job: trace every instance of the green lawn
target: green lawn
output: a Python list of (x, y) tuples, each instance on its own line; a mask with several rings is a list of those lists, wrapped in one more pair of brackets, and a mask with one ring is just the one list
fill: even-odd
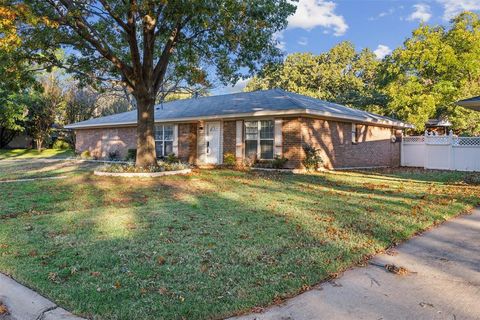
[[(51, 181), (0, 183), (0, 271), (7, 273), (77, 314), (97, 319), (216, 319), (248, 311), (255, 307), (269, 305), (286, 297), (294, 295), (392, 245), (410, 237), (417, 232), (465, 211), (480, 203), (480, 186), (469, 185), (463, 182), (467, 174), (401, 170), (327, 173), (299, 175), (221, 170), (200, 171), (187, 176), (176, 176), (139, 180), (97, 177), (90, 173), (92, 165), (72, 164), (57, 170), (51, 175), (68, 175), (67, 179)], [(59, 163), (50, 163), (25, 171), (20, 162), (17, 169), (0, 162), (0, 172), (6, 172), (2, 179), (30, 176), (32, 170), (48, 170)]]
[(39, 152), (35, 149), (0, 149), (0, 160), (7, 159), (17, 159), (40, 158), (66, 158), (74, 156), (74, 151), (70, 149), (66, 150), (54, 149), (45, 149)]

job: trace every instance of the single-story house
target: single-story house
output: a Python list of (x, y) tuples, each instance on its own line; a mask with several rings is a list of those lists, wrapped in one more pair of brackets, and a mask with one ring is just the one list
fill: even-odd
[[(163, 103), (155, 106), (155, 135), (157, 156), (162, 157), (174, 152), (180, 159), (199, 165), (208, 164), (222, 164), (225, 154), (234, 155), (238, 164), (247, 159), (268, 160), (278, 156), (287, 158), (286, 168), (302, 168), (302, 161), (305, 157), (303, 145), (307, 143), (320, 150), (326, 167), (333, 168), (400, 166), (400, 137), (404, 128), (412, 128), (409, 124), (390, 118), (278, 89), (262, 91), (247, 92), (224, 95), (194, 98)], [(116, 151), (125, 156), (128, 149), (136, 149), (136, 133), (137, 111), (132, 111), (93, 119), (65, 126), (76, 131), (76, 152), (89, 150), (92, 155), (101, 158), (107, 157), (109, 152)]]

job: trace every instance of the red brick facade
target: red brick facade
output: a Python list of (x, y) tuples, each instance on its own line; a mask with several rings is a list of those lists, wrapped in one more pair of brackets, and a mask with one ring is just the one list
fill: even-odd
[[(302, 146), (305, 142), (321, 149), (326, 168), (393, 166), (400, 166), (400, 142), (392, 143), (391, 138), (393, 133), (398, 134), (398, 130), (394, 131), (389, 127), (368, 126), (366, 125), (359, 127), (358, 143), (352, 142), (352, 122), (347, 122), (301, 117), (282, 118), (282, 154), (289, 160), (286, 165), (289, 168), (301, 168), (304, 155)], [(128, 149), (136, 149), (136, 131), (134, 127), (127, 127), (123, 128), (85, 129), (76, 131), (77, 138), (76, 147), (77, 153), (88, 149), (94, 157), (107, 158), (110, 151), (118, 150), (123, 158), (126, 154)], [(197, 163), (199, 143), (197, 125), (193, 123), (178, 124), (178, 155), (181, 160), (193, 163)], [(236, 121), (223, 121), (223, 154), (230, 153), (236, 155)], [(241, 162), (243, 158), (236, 158)]]
[(126, 157), (128, 149), (136, 149), (136, 127), (118, 127), (120, 128), (86, 129), (76, 130), (76, 143), (75, 148), (78, 153), (88, 150), (93, 157), (100, 158), (108, 158), (110, 152), (118, 151), (121, 158)]
[(186, 124), (178, 124), (178, 157), (183, 161), (191, 163), (195, 163), (197, 156), (197, 124), (193, 123)]
[(365, 125), (360, 127), (361, 129), (358, 143), (352, 143), (352, 123), (310, 118), (291, 118), (287, 119), (283, 119), (283, 146), (284, 156), (288, 159), (287, 166), (291, 168), (302, 168), (301, 163), (305, 156), (301, 146), (304, 144), (309, 144), (316, 148), (321, 150), (322, 157), (327, 168), (334, 168), (396, 166), (400, 166), (400, 142), (392, 143), (391, 138), (392, 134), (399, 134), (390, 127), (369, 126)]
[(223, 124), (223, 148), (224, 154), (230, 153), (234, 155), (236, 154), (236, 121), (224, 121)]

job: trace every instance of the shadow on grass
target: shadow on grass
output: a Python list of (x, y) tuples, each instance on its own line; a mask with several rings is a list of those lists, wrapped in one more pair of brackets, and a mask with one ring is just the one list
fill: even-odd
[[(453, 204), (435, 203), (434, 199), (444, 197), (443, 189), (435, 191), (431, 198), (420, 198), (428, 186), (410, 182), (412, 188), (405, 188), (399, 193), (385, 192), (386, 187), (366, 188), (365, 184), (376, 180), (354, 175), (349, 178), (318, 175), (306, 176), (248, 173), (221, 170), (195, 174), (190, 176), (140, 180), (102, 178), (89, 175), (76, 176), (53, 187), (43, 183), (35, 183), (35, 189), (22, 191), (33, 200), (21, 208), (25, 211), (42, 209), (42, 214), (31, 213), (3, 220), (0, 226), (0, 269), (53, 299), (59, 304), (85, 316), (126, 319), (143, 318), (221, 318), (295, 294), (364, 259), (368, 256), (460, 210), (476, 199), (466, 195)], [(422, 211), (411, 212), (415, 206), (422, 206)], [(42, 198), (33, 198), (40, 192)]]
[(4, 149), (0, 151), (0, 160), (32, 159), (62, 159), (70, 157), (74, 155), (74, 151), (70, 149), (61, 150), (59, 149), (45, 149), (39, 152), (38, 150), (34, 149)]

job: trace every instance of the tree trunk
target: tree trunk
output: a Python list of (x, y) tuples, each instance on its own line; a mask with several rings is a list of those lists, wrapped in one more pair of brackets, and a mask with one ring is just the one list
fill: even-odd
[(157, 166), (154, 133), (154, 122), (155, 98), (137, 98), (137, 114), (138, 118), (137, 125), (137, 146), (136, 167), (144, 167)]
[(36, 148), (38, 152), (41, 152), (42, 150), (42, 146), (43, 142), (42, 139), (35, 139), (36, 144)]

